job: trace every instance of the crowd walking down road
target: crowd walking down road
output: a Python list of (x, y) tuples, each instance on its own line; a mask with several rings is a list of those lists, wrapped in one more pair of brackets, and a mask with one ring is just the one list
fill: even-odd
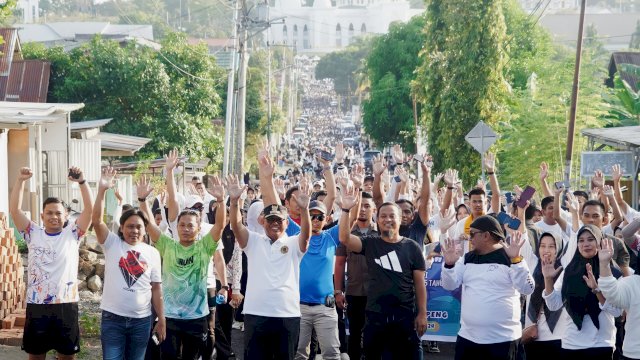
[[(81, 240), (90, 230), (104, 250), (105, 266), (100, 335), (103, 359), (271, 359), (474, 359), (518, 360), (523, 359), (640, 359), (640, 280), (636, 254), (640, 248), (640, 213), (624, 201), (620, 185), (622, 171), (615, 165), (609, 186), (601, 172), (594, 172), (589, 188), (583, 191), (548, 186), (548, 165), (541, 163), (539, 183), (505, 192), (500, 186), (497, 156), (489, 152), (483, 157), (488, 183), (463, 184), (454, 168), (434, 175), (433, 158), (423, 150), (407, 155), (400, 146), (376, 147), (363, 133), (356, 114), (342, 109), (330, 80), (315, 80), (311, 74), (302, 78), (302, 109), (290, 133), (257, 146), (257, 178), (242, 175), (194, 177), (181, 193), (175, 181), (182, 155), (173, 149), (164, 156), (163, 187), (153, 186), (152, 179), (140, 175), (132, 189), (138, 202), (121, 205), (121, 215), (110, 223), (104, 217), (105, 195), (117, 183), (117, 170), (104, 166), (97, 190), (90, 189), (80, 168), (71, 167), (68, 179), (79, 187), (84, 208), (77, 218), (70, 218), (62, 200), (51, 196), (42, 203), (41, 226), (22, 212), (23, 185), (35, 174), (27, 167), (21, 169), (10, 197), (10, 215), (28, 245), (26, 321), (22, 348), (32, 360), (45, 358), (47, 352), (55, 349), (58, 359), (74, 359), (81, 349), (78, 302), (78, 248)], [(456, 294), (447, 311), (432, 311), (430, 293), (434, 290)], [(445, 336), (437, 317), (459, 315), (451, 333)], [(430, 282), (437, 267), (439, 279)]]

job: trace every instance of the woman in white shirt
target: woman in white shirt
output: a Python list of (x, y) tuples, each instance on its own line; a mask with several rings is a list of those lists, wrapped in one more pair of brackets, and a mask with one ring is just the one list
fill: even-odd
[[(589, 224), (583, 226), (571, 241), (577, 241), (577, 247), (563, 274), (554, 282), (555, 277), (561, 272), (562, 268), (555, 268), (555, 264), (549, 260), (543, 260), (542, 270), (545, 281), (545, 290), (543, 294), (547, 307), (551, 310), (560, 310), (564, 304), (565, 311), (560, 321), (565, 325), (565, 334), (562, 340), (562, 357), (566, 360), (578, 359), (583, 360), (611, 360), (615, 344), (616, 330), (614, 323), (614, 318), (622, 314), (622, 310), (614, 306), (608, 302), (598, 287), (597, 281), (600, 274), (600, 265), (598, 253), (603, 236), (602, 230), (594, 225)], [(620, 277), (622, 273), (609, 262), (612, 273)]]
[(561, 351), (561, 340), (564, 335), (564, 328), (561, 322), (562, 308), (554, 311), (550, 310), (543, 299), (544, 279), (542, 272), (542, 259), (555, 264), (555, 268), (560, 267), (559, 256), (562, 252), (563, 243), (561, 238), (553, 233), (545, 232), (540, 235), (535, 252), (531, 247), (531, 241), (526, 241), (522, 249), (522, 254), (526, 261), (533, 269), (532, 276), (535, 282), (534, 292), (528, 296), (527, 302), (525, 322), (522, 339), (528, 359), (541, 359), (545, 357), (552, 359), (559, 359)]

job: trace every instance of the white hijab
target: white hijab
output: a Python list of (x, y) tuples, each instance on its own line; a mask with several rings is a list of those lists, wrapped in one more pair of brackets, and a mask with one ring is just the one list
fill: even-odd
[(263, 235), (265, 234), (263, 226), (259, 224), (258, 219), (264, 207), (264, 203), (261, 201), (255, 201), (249, 208), (247, 214), (247, 226), (249, 230)]

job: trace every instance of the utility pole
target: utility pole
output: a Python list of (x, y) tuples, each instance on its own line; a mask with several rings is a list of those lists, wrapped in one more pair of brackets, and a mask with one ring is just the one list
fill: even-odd
[(576, 53), (576, 57), (572, 90), (567, 139), (567, 144), (565, 160), (565, 167), (564, 180), (568, 183), (570, 179), (573, 147), (577, 107), (579, 86), (579, 81), (581, 60), (583, 39), (584, 21), (585, 16), (586, 0), (581, 0), (581, 6)]
[(248, 63), (247, 41), (248, 39), (248, 11), (246, 7), (246, 0), (242, 0), (243, 17), (239, 37), (239, 53), (240, 55), (238, 75), (238, 102), (236, 118), (236, 151), (233, 171), (238, 175), (243, 175), (244, 155), (245, 141), (246, 101), (246, 78)]
[(228, 75), (227, 102), (226, 105), (225, 130), (223, 168), (223, 176), (227, 176), (230, 172), (230, 161), (232, 159), (231, 144), (233, 129), (232, 121), (233, 122), (234, 107), (235, 72), (237, 67), (236, 60), (238, 26), (238, 3), (237, 0), (234, 4), (234, 19), (233, 44), (233, 49), (231, 59), (231, 68)]

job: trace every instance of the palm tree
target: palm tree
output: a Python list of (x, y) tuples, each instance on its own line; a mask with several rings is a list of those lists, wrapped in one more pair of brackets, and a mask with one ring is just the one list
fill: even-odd
[[(636, 79), (640, 79), (640, 66), (629, 64), (621, 64), (619, 70), (614, 79), (614, 96), (610, 102), (611, 107), (610, 112), (619, 121), (621, 126), (640, 125), (640, 92), (636, 90), (625, 80), (620, 77), (620, 72), (624, 72), (630, 74)], [(640, 82), (638, 82), (636, 88), (640, 88)]]

